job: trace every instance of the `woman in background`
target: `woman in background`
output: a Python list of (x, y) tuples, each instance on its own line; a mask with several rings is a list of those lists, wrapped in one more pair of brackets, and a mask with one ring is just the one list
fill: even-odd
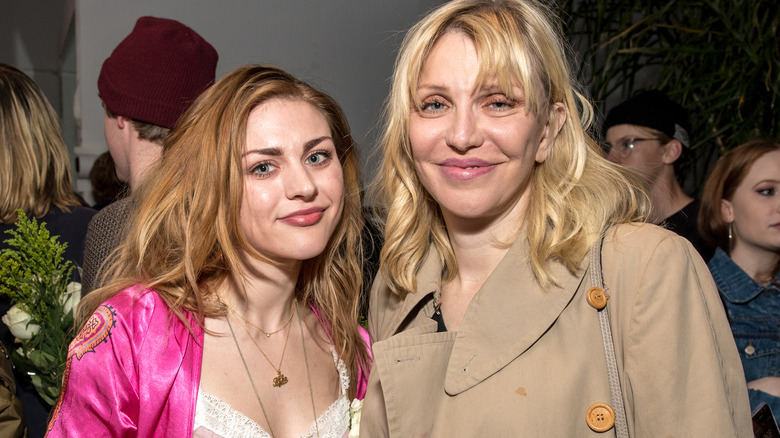
[(633, 223), (646, 217), (649, 202), (621, 168), (607, 161), (587, 131), (592, 106), (574, 89), (556, 21), (540, 2), (529, 0), (456, 0), (440, 6), (409, 30), (397, 59), (383, 140), (383, 161), (379, 176), (387, 217), (380, 272), (372, 291), (368, 320), (374, 361), (362, 414), (360, 434), (367, 437), (445, 437), (458, 436), (581, 437), (630, 432), (632, 437), (752, 437), (744, 377), (714, 285), (701, 258), (687, 240), (651, 224)]
[(83, 298), (79, 311), (86, 322), (71, 346), (63, 391), (49, 426), (51, 436), (179, 436), (342, 437), (348, 432), (350, 399), (363, 397), (368, 359), (367, 338), (357, 323), (358, 295), (361, 286), (360, 243), (361, 207), (357, 151), (341, 109), (332, 98), (274, 67), (246, 66), (229, 73), (197, 99), (166, 142), (162, 159), (131, 199), (137, 206), (118, 258), (109, 273), (110, 283)]
[[(5, 64), (0, 64), (0, 250), (9, 247), (4, 241), (11, 237), (6, 231), (14, 229), (18, 210), (24, 211), (29, 216), (46, 223), (46, 227), (52, 236), (58, 236), (60, 242), (68, 244), (62, 258), (78, 266), (82, 264), (87, 226), (96, 212), (83, 206), (80, 199), (73, 191), (70, 158), (63, 137), (59, 118), (41, 90), (33, 80), (16, 68)], [(45, 424), (51, 407), (38, 396), (28, 377), (17, 373), (17, 379), (20, 388), (19, 395), (23, 402), (29, 437), (42, 437), (45, 431)], [(14, 338), (5, 324), (0, 324), (0, 338), (8, 352), (13, 350)], [(0, 316), (5, 315), (12, 305), (6, 295), (0, 295)], [(74, 281), (79, 279), (78, 269), (73, 269)]]
[(5, 248), (4, 240), (9, 237), (3, 232), (14, 227), (18, 209), (46, 224), (51, 234), (60, 236), (60, 241), (69, 243), (63, 257), (79, 266), (82, 262), (86, 227), (96, 211), (85, 207), (73, 190), (69, 153), (63, 139), (59, 118), (41, 90), (26, 74), (11, 66), (0, 63), (0, 248)]
[(767, 140), (754, 140), (741, 145), (729, 151), (721, 157), (705, 183), (699, 225), (703, 236), (717, 248), (708, 265), (722, 298), (742, 362), (749, 391), (751, 407), (754, 411), (762, 401), (768, 403), (775, 416), (780, 415), (780, 143)]

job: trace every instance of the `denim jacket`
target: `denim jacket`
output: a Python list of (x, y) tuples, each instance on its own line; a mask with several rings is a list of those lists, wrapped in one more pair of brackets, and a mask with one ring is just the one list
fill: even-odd
[[(776, 278), (775, 285), (761, 285), (756, 282), (727, 256), (719, 247), (708, 264), (723, 301), (743, 366), (747, 381), (770, 376), (780, 376), (780, 287), (780, 273)], [(780, 414), (780, 399), (770, 404), (776, 417)], [(751, 406), (754, 410), (754, 395), (751, 390)]]

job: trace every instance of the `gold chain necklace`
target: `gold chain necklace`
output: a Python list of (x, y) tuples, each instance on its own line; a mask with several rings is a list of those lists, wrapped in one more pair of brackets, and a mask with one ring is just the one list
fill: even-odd
[[(238, 342), (226, 312), (225, 316), (233, 339), (238, 351), (243, 364), (246, 371), (255, 395), (260, 407), (269, 430), (268, 431), (272, 438), (275, 436), (272, 427), (261, 399), (258, 392), (250, 371)], [(306, 349), (300, 314), (297, 310), (297, 299), (295, 302), (295, 311), (298, 315), (299, 328), (301, 333), (302, 343), (306, 368), (309, 390), (316, 434), (318, 438), (320, 437), (317, 420), (316, 411), (313, 395), (313, 391), (311, 383), (311, 378)]]
[(275, 436), (271, 424), (269, 420), (265, 409), (260, 397), (253, 379), (250, 372), (242, 351), (238, 342), (231, 324), (229, 320), (227, 312), (225, 312), (226, 320), (230, 330), (233, 339), (238, 351), (243, 364), (246, 371), (255, 395), (258, 402), (260, 406), (265, 420), (268, 427), (268, 431), (272, 438)]
[(281, 372), (281, 368), (286, 350), (291, 330), (288, 330), (278, 368), (277, 368), (262, 349), (243, 323), (238, 318), (237, 321), (247, 334), (258, 350), (277, 373), (277, 376), (273, 380), (272, 387), (280, 387), (287, 383), (288, 383), (288, 378)]
[[(285, 341), (282, 354), (279, 362), (279, 366), (277, 368), (259, 345), (247, 328), (241, 321), (242, 318), (238, 315), (235, 312), (221, 297), (217, 291), (215, 293), (218, 299), (228, 310), (236, 316), (236, 320), (254, 344), (258, 350), (277, 373), (277, 376), (273, 378), (272, 387), (280, 387), (287, 383), (288, 383), (288, 378), (281, 372), (281, 368), (286, 350), (291, 330), (288, 331)], [(289, 324), (297, 306), (297, 300), (294, 300), (290, 319), (286, 325)], [(232, 333), (232, 326), (229, 320), (229, 316), (226, 310), (225, 315)]]
[(287, 327), (290, 323), (292, 319), (294, 312), (294, 306), (295, 302), (291, 303), (291, 309), (290, 314), (287, 321), (283, 326), (278, 329), (274, 331), (268, 332), (262, 328), (254, 324), (245, 318), (241, 315), (226, 302), (222, 300), (220, 296), (220, 301), (226, 306), (229, 311), (239, 319), (243, 320), (247, 324), (262, 332), (268, 339), (272, 335), (278, 333)]

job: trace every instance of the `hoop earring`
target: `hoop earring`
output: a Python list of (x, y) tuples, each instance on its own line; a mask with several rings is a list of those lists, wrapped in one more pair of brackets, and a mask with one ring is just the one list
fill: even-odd
[(730, 222), (728, 228), (728, 234), (729, 252), (729, 256), (731, 255), (733, 247), (733, 241), (732, 234), (733, 222)]

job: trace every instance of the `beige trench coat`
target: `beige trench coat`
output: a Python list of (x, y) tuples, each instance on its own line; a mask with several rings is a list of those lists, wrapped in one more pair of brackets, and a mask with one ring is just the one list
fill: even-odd
[[(380, 276), (373, 286), (368, 326), (372, 336), (374, 360), (360, 426), (360, 437), (562, 437), (615, 436), (614, 428), (604, 433), (593, 432), (586, 422), (586, 412), (595, 402), (612, 405), (597, 311), (586, 302), (586, 291), (591, 287), (586, 256), (576, 276), (557, 263), (552, 269), (561, 285), (545, 292), (541, 290), (531, 274), (526, 239), (518, 239), (473, 299), (457, 332), (436, 333), (436, 323), (431, 319), (433, 294), (440, 288), (440, 263), (430, 256), (418, 272), (418, 290), (402, 300), (390, 294)], [(604, 280), (629, 431), (632, 437), (753, 437), (746, 386), (738, 354), (715, 286), (704, 262), (685, 239), (653, 225), (623, 225), (614, 228), (605, 239), (602, 254)]]

